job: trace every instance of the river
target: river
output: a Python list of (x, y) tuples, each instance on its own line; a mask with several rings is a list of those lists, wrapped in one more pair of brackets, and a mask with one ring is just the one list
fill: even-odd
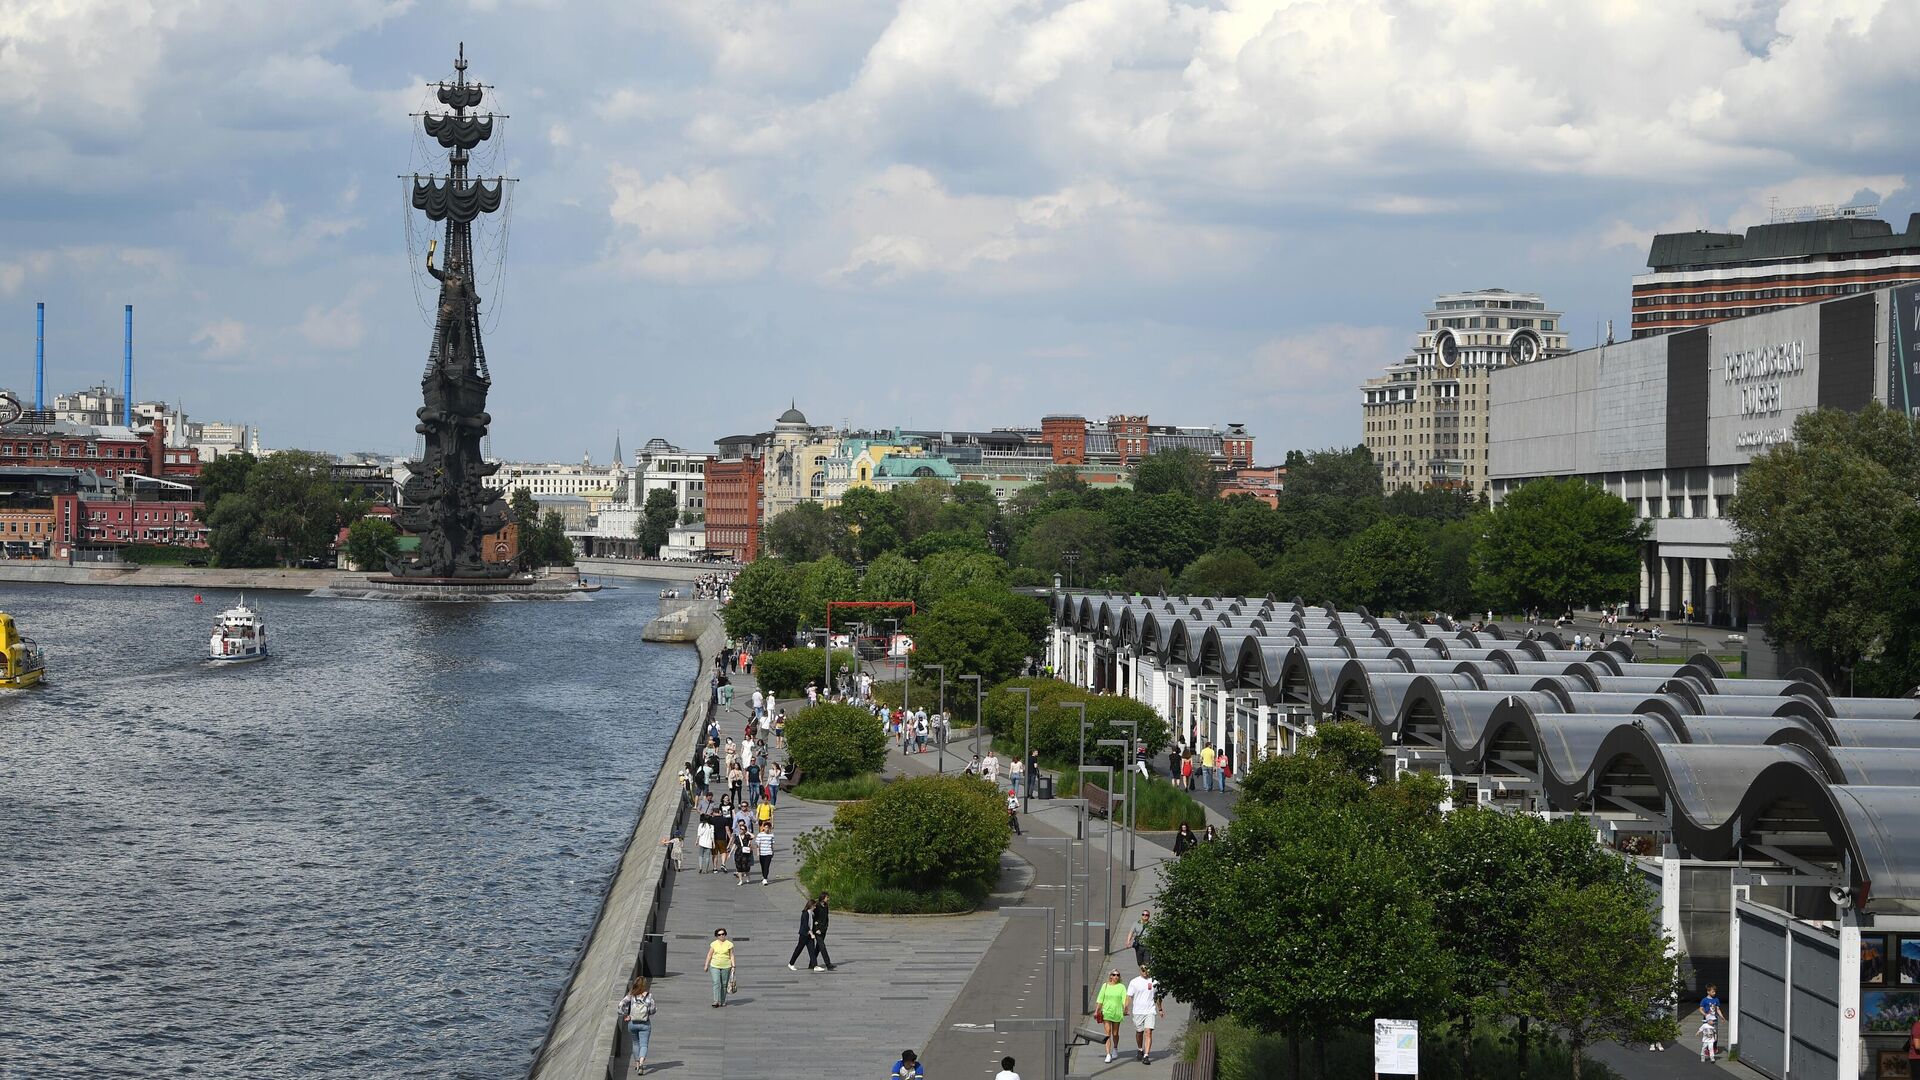
[(641, 643), (639, 630), (657, 613), (657, 583), (629, 580), (586, 601), (446, 605), (249, 595), (268, 620), (273, 659), (214, 671), (200, 663), (214, 619), (236, 594), (186, 590), (56, 586), (0, 586), (0, 604), (49, 654), (49, 686), (0, 695), (0, 1077), (508, 1077), (523, 1074), (686, 701), (698, 658), (691, 647)]

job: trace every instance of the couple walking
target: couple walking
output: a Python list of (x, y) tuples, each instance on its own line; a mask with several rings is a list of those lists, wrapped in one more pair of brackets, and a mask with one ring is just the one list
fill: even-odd
[(829, 895), (824, 892), (817, 897), (808, 900), (799, 917), (799, 938), (788, 964), (789, 970), (797, 970), (796, 963), (804, 950), (808, 955), (810, 968), (814, 971), (832, 970), (835, 966), (827, 949), (825, 939), (830, 920)]

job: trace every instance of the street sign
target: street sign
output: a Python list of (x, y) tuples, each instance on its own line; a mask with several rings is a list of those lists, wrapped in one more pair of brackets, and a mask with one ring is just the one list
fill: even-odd
[(1419, 1071), (1418, 1058), (1418, 1020), (1375, 1019), (1375, 1076), (1392, 1075), (1417, 1076)]

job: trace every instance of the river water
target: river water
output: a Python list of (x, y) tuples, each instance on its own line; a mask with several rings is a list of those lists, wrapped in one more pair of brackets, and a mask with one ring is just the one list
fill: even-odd
[(247, 598), (267, 617), (274, 659), (215, 671), (199, 663), (214, 619), (236, 594), (167, 589), (0, 585), (0, 603), (49, 654), (50, 686), (0, 695), (0, 1077), (507, 1077), (523, 1075), (687, 698), (698, 660), (690, 646), (642, 644), (639, 631), (656, 612), (658, 585), (639, 580), (582, 601), (453, 605), (315, 599), (271, 592)]

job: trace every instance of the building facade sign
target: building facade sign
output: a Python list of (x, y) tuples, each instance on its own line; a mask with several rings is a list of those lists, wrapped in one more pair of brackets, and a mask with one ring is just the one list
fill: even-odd
[(1776, 414), (1782, 409), (1782, 378), (1804, 374), (1805, 368), (1805, 347), (1803, 341), (1794, 340), (1726, 354), (1723, 359), (1723, 379), (1739, 390), (1742, 415), (1750, 417)]
[(1888, 337), (1890, 354), (1887, 400), (1890, 407), (1907, 415), (1911, 421), (1920, 420), (1920, 286), (1906, 286), (1891, 290), (1892, 303), (1888, 305), (1890, 323)]

